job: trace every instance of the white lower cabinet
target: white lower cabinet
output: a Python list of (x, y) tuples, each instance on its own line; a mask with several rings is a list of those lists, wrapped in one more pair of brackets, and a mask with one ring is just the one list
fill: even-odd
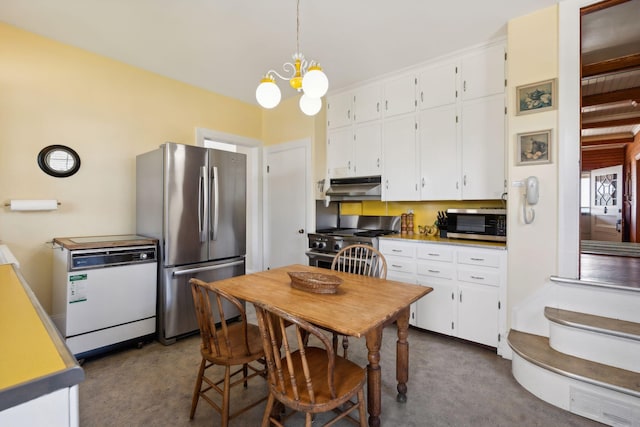
[(407, 282), (430, 287), (434, 290), (416, 302), (412, 308), (410, 324), (423, 329), (457, 337), (497, 348), (499, 354), (503, 354), (504, 338), (506, 331), (506, 314), (502, 304), (506, 297), (506, 264), (507, 252), (502, 248), (488, 249), (443, 243), (429, 243), (380, 239), (380, 249), (387, 261), (389, 279)]

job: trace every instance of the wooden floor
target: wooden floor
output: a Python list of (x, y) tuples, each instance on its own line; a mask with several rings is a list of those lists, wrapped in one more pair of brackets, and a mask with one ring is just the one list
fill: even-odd
[(586, 254), (580, 254), (580, 278), (584, 280), (597, 281), (602, 281), (619, 285), (640, 288), (640, 257), (628, 257), (604, 255)]

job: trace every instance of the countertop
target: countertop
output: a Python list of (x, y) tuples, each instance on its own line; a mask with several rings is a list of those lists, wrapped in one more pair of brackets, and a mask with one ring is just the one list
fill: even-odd
[(90, 236), (68, 237), (57, 237), (52, 239), (54, 243), (70, 250), (85, 249), (107, 248), (116, 247), (136, 246), (147, 245), (155, 245), (158, 240), (149, 237), (134, 235), (108, 235), (104, 236)]
[(378, 239), (401, 241), (432, 243), (453, 245), (467, 247), (478, 247), (482, 248), (506, 250), (507, 246), (505, 242), (494, 242), (474, 240), (443, 238), (437, 236), (431, 236), (415, 233), (411, 235), (407, 234), (397, 234), (381, 236)]
[(2, 355), (0, 366), (0, 411), (9, 408), (63, 388), (74, 386), (84, 380), (84, 372), (66, 346), (59, 333), (22, 276), (18, 268), (13, 264), (0, 265), (0, 351)]

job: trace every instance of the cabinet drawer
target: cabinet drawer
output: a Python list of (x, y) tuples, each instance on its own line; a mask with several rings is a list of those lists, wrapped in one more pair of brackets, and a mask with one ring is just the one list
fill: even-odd
[(494, 286), (499, 286), (500, 282), (500, 276), (498, 271), (486, 270), (472, 270), (458, 269), (458, 280), (466, 282), (475, 283)]
[(404, 272), (412, 274), (415, 274), (416, 266), (415, 262), (413, 259), (397, 257), (387, 257), (386, 262), (387, 260), (387, 266), (389, 271), (400, 272)]
[(380, 251), (386, 256), (395, 256), (404, 257), (415, 258), (415, 249), (414, 245), (410, 244), (405, 244), (400, 242), (384, 241), (380, 241), (379, 245)]
[(446, 264), (436, 263), (418, 263), (417, 268), (417, 274), (424, 276), (432, 277), (437, 278), (447, 279), (451, 280), (455, 278), (455, 271), (454, 267)]
[(420, 245), (417, 249), (417, 259), (426, 259), (436, 261), (449, 262), (453, 262), (453, 254), (454, 252), (452, 248), (444, 246), (428, 245)]
[(458, 250), (458, 258), (457, 260), (458, 264), (463, 264), (483, 266), (497, 268), (500, 266), (500, 254), (487, 251), (478, 252), (474, 251), (468, 251)]

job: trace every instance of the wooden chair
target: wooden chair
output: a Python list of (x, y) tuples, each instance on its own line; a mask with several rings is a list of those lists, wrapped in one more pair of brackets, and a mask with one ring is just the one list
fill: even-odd
[(387, 270), (387, 264), (384, 256), (378, 250), (371, 246), (360, 244), (354, 244), (343, 248), (335, 255), (331, 267), (332, 271), (333, 270), (381, 278), (386, 278)]
[[(201, 336), (201, 353), (202, 357), (193, 394), (190, 416), (193, 419), (199, 399), (202, 398), (221, 414), (221, 426), (226, 427), (231, 419), (266, 400), (266, 395), (230, 415), (230, 391), (232, 387), (242, 383), (246, 389), (248, 380), (257, 376), (266, 377), (266, 365), (260, 331), (257, 325), (247, 323), (246, 314), (243, 304), (236, 298), (198, 279), (191, 279), (190, 282), (195, 309)], [(240, 313), (240, 322), (228, 323), (225, 316), (223, 300), (230, 302)], [(224, 366), (225, 372), (221, 379), (213, 379), (206, 376), (206, 369), (216, 365)], [(217, 392), (223, 397), (221, 407), (214, 398), (207, 393), (213, 390)], [(212, 306), (219, 316), (220, 328), (216, 328), (215, 317)], [(257, 367), (249, 364), (256, 361), (261, 364)], [(238, 374), (242, 376), (233, 382), (230, 381)], [(236, 370), (231, 372), (232, 366), (241, 366)]]
[[(296, 412), (306, 412), (306, 426), (311, 427), (314, 414), (335, 411), (339, 414), (324, 425), (328, 426), (343, 418), (363, 427), (367, 425), (364, 394), (364, 386), (366, 379), (365, 369), (348, 360), (336, 355), (331, 342), (321, 329), (277, 308), (255, 303), (256, 311), (268, 367), (268, 381), (270, 391), (261, 426), (266, 427), (272, 424), (282, 427), (285, 420)], [(293, 410), (281, 420), (273, 414), (276, 401)], [(307, 346), (305, 337), (316, 337), (320, 342), (321, 347)], [(351, 413), (357, 409), (359, 413), (359, 421), (352, 417)]]
[[(386, 279), (387, 271), (387, 265), (385, 257), (378, 250), (371, 246), (360, 244), (354, 244), (343, 248), (335, 255), (330, 269), (334, 270)], [(342, 337), (343, 357), (348, 358), (348, 349), (349, 343), (347, 335)], [(334, 348), (337, 348), (338, 337), (334, 332)]]

